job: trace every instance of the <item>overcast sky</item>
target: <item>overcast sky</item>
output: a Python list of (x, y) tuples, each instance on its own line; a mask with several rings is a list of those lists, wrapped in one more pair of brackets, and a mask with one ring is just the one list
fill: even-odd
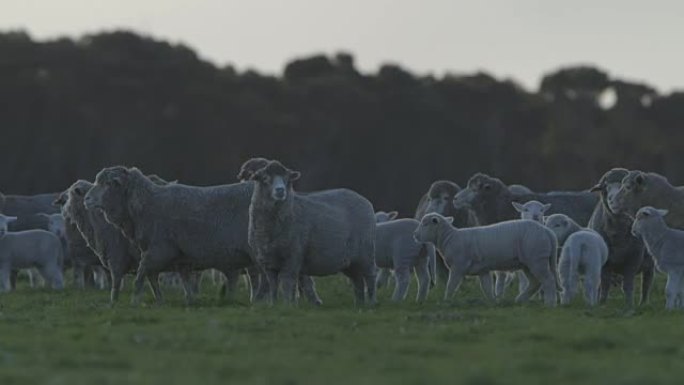
[(470, 72), (483, 69), (499, 77), (512, 77), (529, 88), (537, 88), (542, 75), (563, 65), (583, 63), (598, 65), (617, 77), (649, 83), (663, 92), (684, 88), (684, 0), (634, 0), (481, 0), (477, 1), (437, 0), (404, 1), (374, 0), (192, 0), (0, 0), (0, 30), (25, 29), (35, 38), (43, 39), (66, 35), (74, 37), (98, 31), (125, 28), (191, 46), (204, 58), (219, 64), (232, 64), (241, 69), (254, 68), (263, 72), (281, 73), (284, 63), (293, 58), (320, 52), (333, 53), (342, 50), (354, 53), (359, 68), (365, 71), (376, 71), (380, 63), (393, 62), (419, 73)]

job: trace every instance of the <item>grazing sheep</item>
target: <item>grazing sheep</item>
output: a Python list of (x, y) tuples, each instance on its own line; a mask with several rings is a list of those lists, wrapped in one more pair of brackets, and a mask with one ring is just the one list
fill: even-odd
[(344, 189), (330, 190), (312, 194), (299, 194), (294, 191), (292, 184), (301, 174), (287, 168), (277, 161), (272, 161), (251, 176), (255, 184), (249, 208), (249, 244), (255, 252), (257, 260), (267, 272), (271, 299), (275, 302), (280, 282), (283, 289), (285, 300), (292, 303), (295, 299), (296, 280), (300, 274), (323, 276), (341, 272), (350, 278), (354, 287), (357, 304), (362, 304), (366, 301), (364, 285), (371, 305), (376, 302), (375, 289), (375, 218), (372, 206), (368, 200), (353, 191)]
[(622, 287), (625, 297), (625, 304), (631, 308), (634, 304), (633, 294), (634, 290), (634, 281), (637, 274), (641, 273), (641, 294), (640, 305), (647, 304), (654, 276), (654, 266), (653, 259), (646, 255), (644, 243), (641, 239), (632, 236), (631, 231), (633, 220), (627, 213), (614, 212), (609, 203), (620, 189), (623, 179), (628, 175), (629, 171), (621, 168), (614, 168), (605, 173), (598, 182), (591, 190), (599, 193), (600, 200), (596, 207), (587, 227), (599, 233), (605, 241), (609, 250), (608, 260), (602, 269), (601, 283), (600, 302), (604, 303), (607, 299), (612, 282), (615, 275), (622, 277)]
[(666, 224), (665, 217), (669, 211), (646, 206), (640, 209), (637, 213), (632, 229), (634, 235), (643, 238), (649, 253), (653, 256), (658, 270), (668, 275), (665, 291), (666, 297), (666, 308), (671, 311), (676, 307), (684, 308), (684, 231), (672, 228)]
[(608, 257), (608, 248), (604, 240), (597, 232), (587, 229), (583, 229), (569, 217), (563, 214), (554, 214), (546, 218), (545, 225), (554, 232), (562, 249), (558, 265), (560, 280), (560, 284), (562, 288), (561, 297), (561, 304), (569, 304), (577, 293), (577, 286), (580, 274), (584, 275), (584, 293), (587, 304), (593, 306), (597, 305), (601, 278), (601, 270)]
[(394, 270), (396, 284), (392, 299), (394, 302), (404, 300), (408, 290), (411, 272), (414, 271), (418, 281), (419, 288), (417, 298), (418, 303), (424, 301), (428, 295), (430, 284), (430, 276), (436, 273), (427, 271), (430, 266), (434, 267), (436, 263), (428, 261), (435, 258), (435, 252), (434, 245), (417, 243), (413, 238), (413, 234), (420, 223), (414, 219), (400, 219), (378, 223), (376, 229), (375, 256), (376, 265), (382, 269), (376, 280), (378, 289), (386, 283), (382, 273), (390, 269)]
[(630, 171), (623, 179), (619, 189), (608, 201), (609, 207), (615, 212), (625, 213), (634, 216), (639, 209), (646, 206), (650, 206), (657, 207), (668, 210), (669, 213), (666, 218), (666, 223), (672, 227), (684, 229), (684, 189), (674, 186), (664, 177), (655, 173), (647, 173), (640, 171)]
[(518, 216), (512, 204), (514, 202), (522, 203), (535, 200), (545, 204), (552, 204), (549, 214), (559, 213), (566, 214), (578, 223), (584, 224), (588, 222), (598, 200), (591, 192), (561, 192), (518, 194), (512, 194), (506, 185), (501, 180), (479, 173), (471, 177), (466, 188), (460, 191), (454, 199), (454, 206), (458, 208), (467, 208), (473, 210), (480, 224), (490, 224), (512, 219)]
[(527, 220), (514, 220), (476, 228), (457, 229), (452, 226), (453, 219), (433, 213), (424, 217), (415, 233), (416, 239), (420, 242), (429, 242), (434, 244), (444, 257), (449, 270), (449, 277), (444, 299), (448, 300), (459, 286), (465, 275), (479, 275), (482, 291), (489, 300), (495, 300), (490, 271), (499, 270), (515, 270), (522, 269), (530, 282), (526, 290), (516, 298), (516, 302), (525, 302), (542, 287), (544, 292), (544, 301), (547, 306), (556, 306), (556, 265), (557, 241), (555, 235), (548, 229), (539, 223)]
[(206, 187), (187, 186), (182, 184), (156, 185), (137, 169), (117, 166), (104, 169), (97, 174), (95, 183), (85, 196), (84, 203), (88, 210), (98, 209), (103, 211), (106, 220), (121, 230), (129, 241), (141, 250), (141, 258), (136, 275), (133, 302), (139, 302), (145, 279), (155, 280), (161, 271), (178, 271), (182, 275), (187, 303), (195, 299), (190, 275), (192, 271), (214, 268), (222, 272), (227, 278), (228, 292), (233, 293), (240, 270), (253, 264), (247, 239), (248, 207), (253, 185), (246, 183)]
[(63, 257), (62, 245), (56, 235), (44, 230), (30, 230), (18, 232), (8, 232), (8, 224), (16, 220), (16, 217), (0, 215), (0, 291), (6, 292), (12, 290), (11, 279), (11, 274), (13, 270), (37, 268), (44, 280), (50, 284), (53, 289), (63, 289), (62, 267)]

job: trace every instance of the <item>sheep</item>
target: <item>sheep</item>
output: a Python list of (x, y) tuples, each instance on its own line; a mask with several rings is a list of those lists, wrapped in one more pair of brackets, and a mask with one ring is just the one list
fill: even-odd
[(391, 221), (395, 219), (398, 215), (397, 211), (386, 212), (382, 211), (379, 211), (375, 213), (375, 219), (377, 224)]
[[(376, 288), (379, 289), (387, 285), (391, 276), (391, 269), (387, 268), (379, 268), (376, 280)], [(397, 211), (386, 212), (382, 211), (379, 211), (375, 213), (376, 224), (387, 222), (395, 219), (398, 215)]]
[[(461, 187), (456, 183), (446, 180), (438, 180), (433, 182), (427, 192), (423, 195), (415, 212), (414, 219), (419, 221), (428, 213), (438, 213), (444, 216), (450, 216), (454, 218), (454, 225), (458, 227), (470, 227), (478, 225), (475, 215), (470, 210), (464, 209), (457, 209), (450, 203), (457, 193), (461, 191)], [(448, 275), (448, 270), (444, 263), (443, 258), (436, 258), (436, 268), (430, 267), (429, 272), (436, 271), (438, 275), (444, 278)], [(436, 276), (431, 279), (436, 283), (437, 278)]]
[(248, 234), (249, 244), (255, 252), (257, 260), (267, 273), (272, 303), (277, 299), (278, 287), (282, 285), (285, 301), (292, 304), (295, 300), (296, 278), (301, 274), (321, 276), (342, 272), (353, 282), (357, 305), (366, 301), (364, 285), (371, 305), (376, 303), (375, 289), (376, 280), (375, 265), (375, 217), (371, 203), (359, 194), (347, 189), (328, 190), (314, 194), (299, 194), (294, 191), (292, 184), (300, 177), (300, 173), (289, 169), (277, 161), (270, 161), (267, 166), (255, 172), (252, 178), (255, 182), (250, 204)]
[(632, 233), (644, 240), (647, 250), (653, 257), (658, 270), (668, 275), (665, 289), (666, 299), (666, 309), (672, 310), (677, 307), (684, 308), (684, 260), (684, 231), (667, 226), (665, 218), (668, 214), (668, 210), (654, 208), (649, 205), (638, 210), (632, 226)]
[(578, 223), (584, 224), (588, 222), (598, 200), (596, 196), (589, 191), (573, 192), (561, 192), (518, 194), (512, 194), (502, 181), (484, 174), (478, 173), (469, 179), (467, 187), (459, 192), (455, 197), (453, 203), (456, 208), (467, 208), (473, 210), (480, 224), (489, 224), (512, 219), (517, 217), (517, 213), (512, 205), (512, 202), (527, 202), (533, 200), (552, 205), (548, 214), (560, 213), (566, 214)]
[(530, 282), (526, 290), (516, 298), (516, 302), (525, 302), (542, 287), (546, 306), (556, 306), (556, 266), (557, 242), (555, 234), (538, 222), (526, 220), (514, 220), (481, 227), (459, 229), (452, 227), (453, 219), (434, 213), (425, 215), (414, 234), (417, 241), (432, 243), (441, 252), (449, 269), (449, 276), (444, 296), (445, 300), (450, 299), (459, 286), (465, 275), (479, 275), (482, 291), (489, 301), (495, 300), (490, 272), (494, 270), (515, 270), (522, 269)]
[(544, 214), (548, 211), (552, 204), (544, 204), (536, 200), (532, 200), (522, 204), (518, 202), (512, 202), (512, 204), (515, 209), (520, 215), (520, 219), (526, 219), (531, 220), (542, 223), (544, 219)]
[(630, 172), (622, 179), (620, 189), (609, 199), (608, 204), (612, 211), (621, 213), (625, 213), (634, 216), (639, 209), (646, 206), (650, 206), (657, 207), (668, 210), (669, 213), (665, 219), (667, 224), (672, 227), (684, 229), (684, 189), (674, 186), (664, 177), (655, 173), (647, 173), (635, 170)]
[(42, 230), (29, 230), (18, 232), (8, 232), (8, 224), (17, 220), (17, 218), (0, 214), (0, 291), (7, 292), (12, 290), (11, 279), (11, 274), (13, 270), (37, 268), (44, 280), (50, 284), (53, 289), (63, 289), (62, 267), (63, 257), (62, 244), (55, 234)]
[(606, 242), (609, 250), (608, 259), (602, 270), (600, 298), (600, 302), (604, 304), (607, 299), (614, 275), (621, 276), (626, 307), (634, 307), (634, 281), (637, 274), (641, 273), (641, 292), (640, 305), (647, 304), (654, 277), (654, 260), (645, 253), (645, 247), (642, 240), (632, 236), (631, 229), (633, 220), (629, 214), (615, 211), (610, 207), (609, 203), (620, 189), (623, 179), (629, 174), (628, 170), (621, 168), (614, 168), (605, 173), (591, 191), (599, 193), (600, 200), (596, 207), (587, 227), (599, 233)]
[(589, 306), (596, 306), (598, 299), (602, 266), (606, 263), (608, 256), (608, 247), (602, 237), (595, 231), (582, 228), (570, 218), (563, 214), (553, 214), (545, 219), (544, 225), (552, 230), (558, 239), (558, 243), (562, 248), (558, 266), (561, 288), (561, 304), (568, 305), (577, 293), (577, 282), (580, 274), (584, 274), (584, 293), (586, 301)]
[[(435, 266), (435, 262), (429, 263), (430, 259), (435, 259), (435, 252), (434, 245), (417, 243), (413, 238), (413, 233), (419, 224), (418, 220), (405, 218), (404, 219), (384, 221), (376, 225), (375, 258), (376, 264), (381, 270), (376, 281), (378, 289), (387, 283), (382, 274), (392, 268), (395, 272), (396, 284), (392, 299), (396, 302), (404, 300), (408, 290), (411, 272), (414, 271), (418, 280), (419, 288), (417, 298), (418, 303), (424, 301), (428, 294), (431, 282), (430, 277), (435, 275), (434, 270), (431, 275), (428, 269)], [(377, 212), (376, 216), (393, 218), (397, 215), (388, 215), (383, 212)]]

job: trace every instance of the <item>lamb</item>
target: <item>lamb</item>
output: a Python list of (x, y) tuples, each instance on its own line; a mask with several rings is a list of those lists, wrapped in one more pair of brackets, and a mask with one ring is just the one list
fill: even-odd
[(0, 291), (6, 292), (12, 290), (10, 275), (13, 270), (37, 268), (44, 280), (50, 284), (53, 289), (63, 289), (62, 266), (63, 254), (61, 242), (54, 234), (44, 230), (30, 230), (18, 232), (8, 232), (8, 224), (16, 220), (16, 217), (0, 215)]
[(658, 270), (668, 275), (665, 289), (666, 299), (666, 309), (673, 310), (677, 307), (684, 308), (684, 231), (670, 227), (666, 223), (665, 218), (668, 214), (668, 210), (658, 209), (650, 206), (646, 206), (638, 210), (632, 229), (633, 234), (643, 239), (649, 252), (653, 257)]
[(622, 287), (625, 297), (626, 307), (634, 306), (633, 294), (634, 290), (634, 281), (637, 274), (641, 273), (641, 292), (640, 305), (647, 304), (654, 276), (654, 266), (653, 259), (646, 255), (644, 243), (641, 239), (632, 236), (631, 231), (633, 220), (629, 214), (615, 211), (610, 207), (609, 203), (620, 189), (623, 179), (629, 174), (628, 170), (621, 168), (614, 168), (605, 173), (591, 191), (598, 192), (600, 199), (589, 222), (588, 227), (601, 235), (607, 244), (609, 251), (608, 260), (602, 270), (601, 283), (600, 302), (604, 303), (607, 299), (613, 278), (615, 274), (622, 277)]
[(598, 303), (599, 287), (601, 280), (601, 271), (608, 258), (608, 247), (605, 241), (597, 232), (587, 229), (583, 229), (569, 217), (563, 214), (553, 214), (545, 219), (545, 225), (554, 232), (562, 249), (558, 265), (560, 280), (560, 284), (562, 288), (561, 297), (561, 304), (568, 305), (576, 294), (579, 274), (584, 274), (584, 288), (585, 300), (589, 306), (594, 306)]
[[(390, 268), (395, 271), (396, 284), (392, 299), (396, 302), (405, 300), (408, 289), (411, 271), (415, 271), (419, 287), (417, 298), (418, 303), (424, 301), (428, 295), (430, 284), (430, 276), (435, 276), (435, 272), (430, 273), (428, 269), (435, 266), (435, 252), (434, 245), (417, 243), (413, 238), (413, 233), (420, 223), (414, 219), (404, 219), (383, 221), (376, 226), (375, 258), (376, 264), (381, 270), (376, 280), (377, 288), (381, 288), (386, 282), (384, 275)], [(377, 212), (376, 218), (393, 218), (397, 215), (389, 215), (383, 212)], [(432, 259), (432, 263), (428, 263)]]
[(677, 228), (684, 228), (684, 189), (674, 186), (664, 177), (655, 173), (647, 173), (635, 170), (628, 173), (623, 179), (619, 190), (609, 199), (608, 204), (612, 211), (619, 213), (626, 213), (629, 215), (634, 216), (639, 209), (646, 206), (658, 207), (667, 210), (669, 213), (666, 218), (666, 222), (669, 226)]
[[(175, 184), (157, 186), (137, 169), (117, 166), (101, 170), (97, 175), (94, 186), (85, 194), (84, 203), (87, 210), (102, 210), (107, 221), (121, 230), (128, 240), (142, 252), (134, 284), (133, 303), (139, 303), (145, 279), (155, 281), (161, 271), (179, 271), (183, 278), (186, 302), (192, 303), (195, 295), (190, 277), (192, 271), (216, 268), (227, 276), (228, 291), (233, 294), (240, 269), (253, 265), (246, 234), (248, 219), (247, 209), (252, 187), (248, 184), (242, 184), (202, 187)], [(161, 301), (161, 296), (156, 296), (157, 301)]]
[(343, 272), (353, 283), (357, 305), (366, 302), (365, 289), (371, 304), (376, 303), (375, 288), (375, 218), (372, 205), (368, 200), (353, 191), (345, 189), (329, 190), (313, 194), (299, 194), (294, 191), (292, 184), (300, 177), (300, 173), (287, 168), (277, 161), (270, 161), (266, 167), (259, 170), (251, 177), (255, 182), (249, 209), (249, 223), (248, 232), (249, 244), (255, 252), (257, 260), (267, 273), (271, 300), (277, 300), (278, 286), (282, 284), (285, 300), (290, 303), (295, 301), (296, 278), (301, 274), (323, 276)]
[(532, 200), (522, 204), (518, 202), (512, 202), (513, 208), (520, 213), (520, 219), (532, 220), (540, 223), (544, 221), (544, 214), (548, 211), (552, 204), (544, 204), (536, 200)]
[(490, 224), (512, 219), (517, 217), (517, 213), (512, 205), (512, 202), (527, 202), (533, 200), (552, 205), (548, 214), (560, 213), (566, 214), (578, 223), (584, 224), (588, 222), (598, 200), (596, 196), (589, 191), (573, 192), (561, 192), (518, 194), (512, 194), (506, 185), (501, 180), (479, 173), (471, 177), (466, 188), (460, 191), (455, 197), (453, 203), (456, 208), (467, 208), (473, 210), (480, 224)]
[(546, 306), (556, 306), (556, 265), (557, 241), (555, 235), (540, 223), (527, 220), (514, 220), (476, 228), (459, 229), (452, 227), (453, 218), (446, 217), (434, 213), (425, 215), (415, 233), (416, 241), (433, 243), (444, 257), (449, 270), (449, 277), (444, 298), (450, 299), (459, 286), (465, 275), (479, 275), (482, 291), (489, 301), (494, 301), (494, 296), (490, 272), (494, 270), (508, 271), (522, 269), (530, 282), (526, 290), (516, 298), (516, 302), (525, 302), (542, 287)]

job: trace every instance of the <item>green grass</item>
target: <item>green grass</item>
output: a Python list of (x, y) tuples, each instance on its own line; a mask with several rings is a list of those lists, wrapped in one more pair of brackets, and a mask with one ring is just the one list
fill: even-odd
[(684, 377), (684, 313), (664, 312), (662, 282), (658, 282), (650, 305), (632, 312), (622, 310), (622, 294), (616, 289), (607, 305), (588, 311), (580, 301), (568, 308), (547, 309), (536, 303), (520, 306), (508, 301), (495, 306), (486, 305), (473, 278), (464, 284), (455, 301), (441, 302), (442, 288), (431, 292), (428, 303), (421, 306), (409, 301), (403, 304), (389, 304), (389, 290), (380, 292), (381, 304), (375, 308), (354, 309), (351, 289), (341, 276), (317, 280), (318, 289), (324, 301), (322, 308), (248, 305), (243, 287), (236, 303), (218, 303), (213, 288), (206, 284), (198, 305), (185, 308), (179, 289), (166, 288), (166, 305), (151, 305), (151, 295), (139, 308), (128, 305), (130, 284), (117, 307), (109, 308), (107, 292), (68, 290), (61, 292), (28, 289), (24, 284), (15, 292), (0, 296), (0, 385), (23, 384), (351, 384), (551, 384), (574, 383), (603, 384), (653, 384), (680, 383)]

